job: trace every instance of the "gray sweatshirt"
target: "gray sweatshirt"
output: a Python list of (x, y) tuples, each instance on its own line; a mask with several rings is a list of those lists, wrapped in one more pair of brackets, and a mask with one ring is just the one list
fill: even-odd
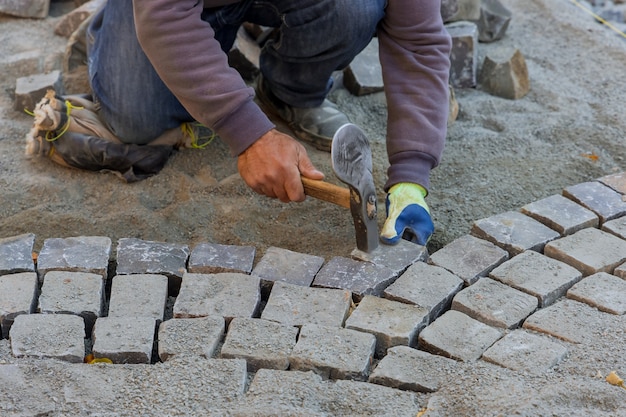
[[(428, 188), (430, 170), (438, 165), (444, 148), (448, 110), (448, 89), (450, 38), (443, 25), (439, 0), (388, 0), (385, 17), (379, 24), (378, 33), (382, 69), (388, 108), (387, 135), (387, 151), (390, 164), (386, 189), (399, 182), (415, 182)], [(275, 126), (253, 100), (255, 91), (246, 85), (235, 69), (229, 67), (227, 57), (216, 40), (211, 26), (199, 18), (204, 7), (215, 7), (237, 2), (237, 0), (133, 0), (135, 20), (139, 42), (161, 78), (195, 119), (214, 130), (229, 147), (232, 155), (238, 155)]]

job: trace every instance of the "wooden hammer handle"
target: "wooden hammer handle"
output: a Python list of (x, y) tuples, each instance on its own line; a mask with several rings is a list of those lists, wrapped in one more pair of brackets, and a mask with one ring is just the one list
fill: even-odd
[(341, 207), (350, 208), (350, 189), (342, 187), (320, 180), (314, 180), (303, 177), (301, 178), (304, 188), (305, 194), (309, 196), (341, 206)]

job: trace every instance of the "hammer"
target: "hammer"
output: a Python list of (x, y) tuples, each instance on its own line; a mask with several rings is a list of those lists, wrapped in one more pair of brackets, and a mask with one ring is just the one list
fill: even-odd
[(372, 169), (372, 158), (369, 142), (364, 132), (354, 124), (349, 123), (340, 127), (335, 134), (332, 141), (331, 154), (332, 167), (335, 174), (341, 181), (347, 184), (348, 188), (341, 187), (319, 180), (313, 180), (302, 177), (305, 194), (318, 199), (336, 204), (342, 207), (350, 208), (354, 223), (355, 229), (357, 248), (370, 254), (378, 245), (377, 201)]

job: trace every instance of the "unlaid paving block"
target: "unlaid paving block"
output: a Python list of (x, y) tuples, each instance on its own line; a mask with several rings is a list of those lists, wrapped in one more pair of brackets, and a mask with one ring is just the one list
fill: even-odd
[(626, 313), (626, 280), (617, 277), (605, 272), (600, 272), (587, 277), (570, 288), (567, 293), (567, 297), (585, 303), (602, 311), (618, 315), (622, 315)]
[(85, 322), (86, 334), (90, 334), (95, 320), (103, 315), (103, 308), (105, 297), (104, 279), (102, 275), (82, 272), (50, 271), (45, 276), (39, 299), (39, 309), (41, 313), (64, 314), (73, 314), (81, 316)]
[(313, 282), (313, 286), (344, 289), (352, 292), (356, 301), (365, 295), (375, 295), (380, 296), (386, 287), (388, 287), (398, 276), (394, 271), (386, 267), (342, 257), (334, 257), (320, 270)]
[(343, 80), (346, 87), (353, 95), (360, 96), (382, 91), (384, 88), (382, 76), (382, 71), (378, 54), (378, 40), (375, 36), (365, 49), (359, 53), (343, 71)]
[(260, 278), (245, 274), (237, 273), (203, 274), (184, 273), (181, 288), (173, 308), (174, 318), (187, 318), (213, 316), (224, 317), (227, 323), (234, 317), (252, 317), (257, 313), (261, 299), (260, 290)]
[(152, 354), (154, 342), (154, 337), (157, 323), (155, 319), (147, 317), (101, 317), (96, 320), (92, 335), (92, 341), (93, 343), (92, 352), (95, 358), (108, 358), (114, 363), (150, 363), (152, 358)]
[(463, 280), (450, 272), (443, 268), (422, 262), (418, 262), (409, 267), (395, 282), (385, 289), (384, 293), (384, 297), (388, 299), (412, 304), (427, 309), (429, 313), (428, 322), (432, 322), (444, 311), (448, 309), (455, 294), (463, 288)]
[(210, 243), (201, 243), (194, 247), (189, 258), (188, 267), (189, 272), (194, 273), (205, 273), (239, 272), (249, 274), (252, 270), (256, 249), (255, 247), (249, 246), (226, 245)]
[(122, 238), (118, 240), (117, 253), (117, 267), (116, 271), (118, 275), (133, 274), (159, 274), (166, 275), (169, 279), (169, 294), (176, 295), (180, 287), (180, 283), (183, 275), (186, 271), (186, 266), (190, 251), (188, 245), (162, 242), (149, 241), (133, 238)]
[(153, 274), (133, 274), (131, 275), (117, 275), (112, 279), (111, 290), (108, 313), (108, 317), (149, 317), (155, 319), (159, 322), (164, 319), (165, 309), (168, 296), (168, 279), (165, 275)]
[(62, 91), (62, 82), (61, 73), (58, 69), (50, 72), (37, 74), (21, 77), (16, 79), (15, 96), (14, 109), (18, 111), (25, 111), (23, 110), (33, 111), (36, 105), (45, 95), (48, 90)]
[(490, 273), (490, 277), (505, 284), (536, 297), (539, 301), (539, 307), (545, 307), (553, 303), (559, 298), (565, 295), (567, 290), (582, 278), (582, 273), (570, 265), (533, 251), (525, 251), (499, 266)]
[(626, 241), (626, 216), (615, 219), (606, 222), (602, 224), (601, 230), (612, 234)]
[(111, 249), (111, 239), (107, 237), (93, 236), (78, 236), (80, 237), (58, 238), (49, 238), (45, 240), (37, 258), (37, 269), (40, 282), (46, 274), (46, 273), (53, 270), (58, 271), (83, 272), (99, 274), (106, 280)]
[(486, 324), (495, 327), (512, 329), (518, 327), (524, 319), (534, 312), (538, 306), (538, 298), (530, 295), (489, 278), (482, 278), (476, 283), (464, 289), (457, 294), (452, 301), (452, 308)]
[(519, 212), (509, 211), (486, 218), (475, 221), (472, 226), (471, 234), (477, 237), (487, 240), (508, 251), (511, 257), (516, 255), (526, 250), (534, 250), (538, 252), (542, 252), (545, 244), (560, 237), (559, 233), (542, 224), (536, 220)]
[(454, 360), (405, 346), (396, 346), (389, 349), (386, 356), (381, 360), (369, 377), (369, 382), (394, 388), (405, 390), (421, 392), (436, 392), (446, 381), (446, 375), (452, 372), (459, 364)]
[(280, 281), (303, 286), (310, 286), (315, 276), (323, 265), (324, 261), (323, 257), (300, 253), (276, 247), (269, 247), (254, 269), (252, 270), (252, 274), (261, 278), (263, 284), (270, 286), (274, 281)]
[(418, 336), (418, 347), (429, 352), (462, 361), (473, 361), (479, 359), (485, 350), (503, 336), (502, 331), (483, 323), (455, 310), (449, 310), (427, 327)]
[(14, 356), (19, 357), (52, 358), (75, 363), (82, 363), (85, 355), (85, 326), (82, 318), (74, 315), (60, 314), (24, 314), (16, 317), (10, 331), (11, 347)]
[(450, 84), (456, 88), (472, 88), (477, 85), (478, 49), (478, 28), (475, 23), (467, 21), (460, 21), (448, 24), (447, 23), (446, 28), (452, 39), (452, 48), (450, 58), (451, 62), (450, 75)]
[(481, 0), (480, 5), (480, 17), (476, 22), (479, 33), (478, 38), (480, 42), (493, 42), (503, 38), (507, 30), (512, 17), (511, 11), (504, 7), (499, 0)]
[(228, 332), (221, 350), (221, 357), (246, 359), (248, 371), (254, 372), (262, 368), (285, 370), (289, 368), (289, 357), (296, 343), (299, 328), (261, 319), (241, 318), (234, 318), (229, 326)]
[(469, 235), (465, 235), (456, 239), (441, 249), (432, 254), (429, 259), (430, 263), (446, 269), (464, 280), (467, 285), (473, 284), (482, 276), (487, 276), (490, 271), (509, 258), (507, 251), (486, 240)]
[(73, 34), (83, 21), (84, 21), (106, 4), (106, 0), (92, 0), (84, 3), (82, 5), (63, 15), (55, 26), (54, 31), (56, 35), (68, 38)]
[(588, 209), (561, 195), (556, 194), (526, 205), (521, 208), (521, 212), (535, 219), (558, 232), (563, 236), (572, 234), (585, 228), (594, 227), (598, 227), (599, 223), (599, 218), (595, 213)]
[(568, 187), (563, 190), (563, 195), (591, 210), (599, 216), (601, 223), (626, 215), (626, 201), (622, 200), (622, 195), (611, 188), (597, 181), (591, 181)]
[(37, 306), (37, 297), (38, 285), (36, 272), (23, 272), (14, 274), (0, 275), (0, 325), (1, 333), (3, 338), (8, 338), (9, 331), (15, 319), (18, 315), (34, 313)]
[(352, 258), (373, 263), (377, 265), (386, 267), (398, 275), (406, 270), (410, 266), (415, 263), (421, 261), (425, 261), (428, 257), (428, 251), (426, 247), (402, 239), (395, 245), (389, 245), (381, 244), (375, 250), (370, 253), (365, 252), (358, 249), (354, 249), (351, 254)]
[(305, 287), (286, 283), (280, 281), (275, 283), (260, 318), (286, 324), (300, 326), (307, 324), (314, 324), (323, 326), (342, 327), (348, 315), (352, 302), (351, 292), (347, 290)]
[(20, 0), (0, 0), (0, 13), (3, 13), (15, 16), (29, 18), (46, 18), (48, 15), (50, 4), (50, 0), (32, 0), (28, 1)]
[(621, 173), (612, 174), (599, 178), (598, 181), (614, 190), (623, 195), (626, 195), (626, 172), (619, 172)]
[(365, 296), (347, 320), (344, 327), (376, 335), (376, 356), (383, 357), (386, 353), (388, 348), (399, 345), (416, 346), (418, 333), (428, 324), (429, 310), (425, 308), (414, 305), (372, 296)]
[[(478, 81), (482, 89), (492, 95), (513, 100), (523, 98), (530, 90), (530, 81), (526, 64), (524, 57), (518, 49), (501, 48), (489, 51), (482, 64)], [(479, 25), (479, 39), (480, 37), (480, 23)]]
[(35, 267), (33, 257), (33, 249), (35, 238), (35, 234), (23, 234), (16, 236), (8, 237), (0, 239), (0, 275), (23, 272), (35, 272)]
[(626, 241), (606, 232), (592, 228), (588, 228), (580, 231), (572, 235), (567, 236), (547, 244), (544, 251), (545, 255), (568, 264), (573, 267), (582, 272), (583, 276), (587, 276), (599, 272), (603, 272), (612, 273), (614, 269), (626, 260)]
[(305, 371), (311, 370), (326, 378), (337, 379), (345, 379), (366, 380), (369, 374), (371, 362), (374, 354), (376, 339), (374, 335), (349, 329), (311, 325), (303, 325), (298, 340), (289, 358), (290, 369)]
[(500, 366), (518, 371), (528, 372), (534, 374), (540, 374), (555, 366), (566, 357), (568, 350), (563, 344), (552, 340), (548, 337), (540, 335), (533, 334), (523, 330), (515, 330), (505, 336), (484, 352), (482, 359), (488, 362), (496, 364)]
[(158, 354), (160, 359), (164, 362), (171, 359), (176, 356), (185, 355), (198, 356), (206, 358), (211, 358), (215, 353), (219, 344), (222, 340), (225, 330), (225, 322), (223, 317), (203, 317), (199, 318), (171, 319), (160, 323), (158, 331)]

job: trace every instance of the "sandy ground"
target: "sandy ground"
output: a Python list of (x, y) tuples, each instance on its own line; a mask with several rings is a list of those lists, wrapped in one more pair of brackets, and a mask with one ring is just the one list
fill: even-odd
[[(490, 96), (479, 89), (456, 90), (461, 112), (458, 119), (449, 129), (443, 163), (433, 172), (430, 202), (437, 230), (428, 247), (431, 253), (469, 231), (472, 221), (500, 213), (560, 192), (565, 187), (626, 169), (624, 154), (626, 119), (622, 116), (625, 91), (626, 40), (595, 21), (567, 0), (502, 0), (515, 16), (503, 41), (479, 45), (480, 58), (494, 48), (519, 48), (527, 61), (532, 89), (525, 98), (513, 101)], [(13, 109), (14, 78), (25, 75), (20, 66), (3, 58), (0, 80), (0, 237), (35, 232), (37, 250), (46, 238), (85, 235), (109, 236), (115, 243), (120, 237), (193, 244), (204, 242), (255, 246), (259, 257), (271, 245), (323, 257), (348, 256), (356, 244), (349, 211), (310, 198), (302, 204), (284, 204), (252, 193), (237, 174), (236, 161), (228, 156), (225, 145), (218, 140), (203, 150), (185, 150), (174, 155), (160, 174), (137, 184), (124, 184), (113, 174), (84, 172), (59, 167), (46, 160), (30, 161), (24, 157), (24, 136), (32, 124), (29, 116)], [(588, 382), (595, 374), (593, 361), (624, 358), (623, 340), (609, 334), (594, 358), (573, 354), (580, 363), (567, 362), (562, 371), (569, 379), (548, 394), (540, 394), (541, 388), (559, 379), (519, 377), (506, 383), (513, 392), (531, 387), (542, 411), (554, 410), (555, 415), (576, 415), (576, 409), (589, 416), (625, 399), (623, 392), (610, 391), (604, 383)], [(53, 36), (54, 17), (41, 21), (0, 17), (0, 57), (40, 53), (42, 63), (50, 66), (64, 49), (65, 39)], [(382, 94), (356, 97), (339, 88), (332, 95), (344, 111), (368, 133), (372, 144), (376, 185), (379, 189), (379, 207), (383, 208), (383, 187), (387, 165), (384, 144), (386, 108)], [(448, 406), (467, 404), (469, 410), (478, 411), (486, 398), (483, 390), (511, 376), (486, 374), (479, 364), (457, 385), (463, 389), (448, 391)], [(328, 154), (308, 148), (313, 161), (335, 183)], [(574, 402), (571, 390), (601, 403)]]

